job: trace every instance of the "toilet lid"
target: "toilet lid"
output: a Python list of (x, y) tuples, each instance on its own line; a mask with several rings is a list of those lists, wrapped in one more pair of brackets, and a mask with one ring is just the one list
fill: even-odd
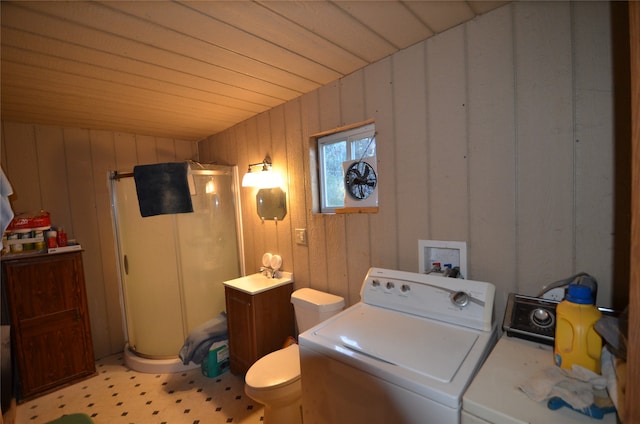
[(245, 383), (255, 389), (271, 389), (290, 384), (300, 378), (300, 369), (299, 348), (297, 344), (292, 345), (269, 354), (260, 359), (251, 366), (245, 377)]

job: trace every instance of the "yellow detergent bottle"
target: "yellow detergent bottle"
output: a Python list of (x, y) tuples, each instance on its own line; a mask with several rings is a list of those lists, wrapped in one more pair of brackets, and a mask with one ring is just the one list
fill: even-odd
[(600, 364), (602, 345), (602, 337), (594, 330), (594, 325), (601, 318), (601, 313), (595, 305), (591, 295), (591, 289), (584, 285), (570, 284), (565, 299), (557, 305), (556, 314), (556, 326), (554, 355), (556, 365), (569, 369), (575, 364), (600, 374)]

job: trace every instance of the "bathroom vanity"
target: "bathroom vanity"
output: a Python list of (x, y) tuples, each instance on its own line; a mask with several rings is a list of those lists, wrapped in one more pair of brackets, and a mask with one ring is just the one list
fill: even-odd
[(24, 401), (95, 374), (95, 360), (91, 336), (81, 250), (65, 253), (28, 255), (2, 259), (3, 283), (10, 313), (13, 354), (17, 365), (18, 401)]
[(231, 372), (235, 374), (245, 374), (253, 363), (267, 354), (282, 348), (287, 338), (295, 335), (295, 324), (294, 311), (291, 302), (291, 295), (293, 291), (293, 277), (290, 273), (282, 272), (280, 278), (269, 278), (261, 274), (255, 274), (224, 282), (228, 329), (230, 362)]

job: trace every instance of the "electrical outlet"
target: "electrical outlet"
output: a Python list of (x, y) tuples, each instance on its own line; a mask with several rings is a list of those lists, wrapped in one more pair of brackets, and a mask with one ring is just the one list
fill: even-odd
[(307, 235), (306, 228), (296, 228), (295, 231), (295, 238), (296, 244), (303, 245), (307, 246)]
[(541, 296), (543, 297), (541, 298), (550, 300), (559, 301), (563, 300), (565, 296), (565, 291), (566, 287), (562, 286), (564, 287), (557, 287), (546, 292)]

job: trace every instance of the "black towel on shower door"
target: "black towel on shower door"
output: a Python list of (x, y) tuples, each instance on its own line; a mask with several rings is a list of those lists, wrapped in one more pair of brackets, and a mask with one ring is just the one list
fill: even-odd
[(141, 215), (145, 217), (163, 214), (187, 213), (193, 212), (193, 208), (188, 181), (188, 162), (172, 162), (137, 166), (134, 167), (134, 177)]

